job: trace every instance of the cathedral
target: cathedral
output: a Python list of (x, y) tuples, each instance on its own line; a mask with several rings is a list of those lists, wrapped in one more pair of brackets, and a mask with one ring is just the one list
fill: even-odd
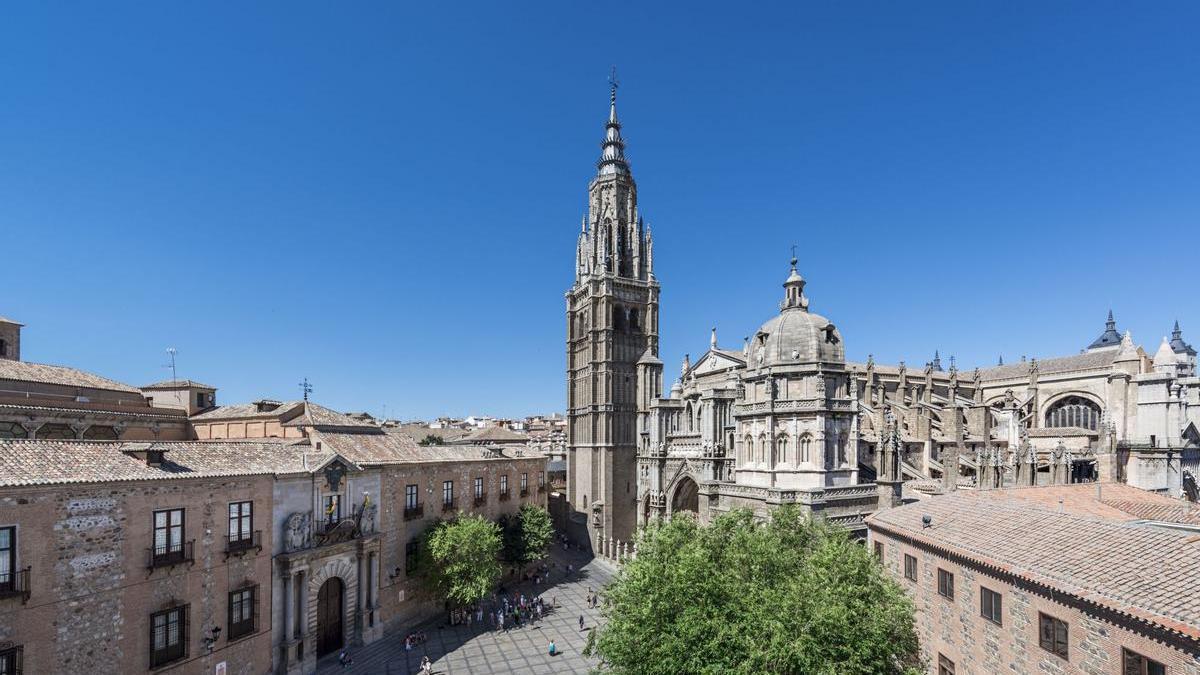
[(1178, 322), (1152, 355), (1119, 330), (1111, 312), (1100, 335), (1075, 354), (960, 370), (952, 357), (946, 369), (939, 354), (919, 366), (847, 361), (842, 333), (810, 300), (806, 281), (792, 258), (777, 311), (735, 348), (720, 347), (714, 329), (700, 358), (683, 357), (678, 379), (665, 391), (658, 341), (659, 283), (653, 272), (653, 237), (638, 213), (636, 185), (625, 152), (613, 86), (598, 171), (588, 186), (588, 207), (578, 239), (574, 283), (567, 292), (568, 500), (577, 532), (591, 541), (628, 541), (647, 520), (689, 510), (703, 520), (737, 507), (763, 515), (776, 505), (792, 503), (861, 534), (866, 516), (878, 509), (955, 490), (984, 490), (1007, 486), (1113, 481), (1196, 501), (1200, 453), (1200, 379), (1196, 375), (1196, 350), (1184, 341)]

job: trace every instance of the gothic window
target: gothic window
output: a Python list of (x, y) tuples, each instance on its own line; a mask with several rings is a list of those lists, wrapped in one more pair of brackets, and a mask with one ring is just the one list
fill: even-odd
[(619, 332), (624, 332), (626, 329), (626, 322), (623, 308), (619, 306), (614, 306), (613, 311), (613, 330)]
[(632, 333), (636, 333), (640, 332), (639, 317), (639, 312), (635, 307), (629, 310), (629, 331)]
[(16, 422), (0, 422), (0, 439), (11, 439), (9, 438), (21, 439), (28, 438), (28, 433), (26, 429)]
[(759, 452), (758, 457), (758, 462), (762, 464), (766, 464), (768, 460), (768, 441), (766, 437), (761, 434), (758, 440), (758, 448)]
[(86, 440), (94, 440), (115, 441), (118, 437), (115, 428), (110, 426), (96, 425), (91, 425), (84, 433), (83, 438)]
[(1101, 413), (1100, 408), (1090, 400), (1076, 396), (1069, 396), (1057, 402), (1046, 411), (1046, 426), (1051, 428), (1064, 427), (1077, 427), (1092, 430), (1098, 429)]
[(741, 464), (747, 464), (753, 461), (753, 440), (751, 436), (747, 435), (744, 439), (742, 446), (741, 459)]
[(687, 427), (686, 431), (691, 432), (695, 430), (693, 407), (689, 401), (686, 406)]
[(38, 430), (36, 434), (36, 438), (41, 439), (69, 440), (76, 439), (75, 431), (69, 426), (65, 424), (52, 423), (42, 425)]
[(776, 444), (777, 454), (777, 463), (781, 464), (787, 462), (788, 458), (788, 438), (786, 435), (782, 435), (777, 438)]
[(811, 450), (812, 438), (806, 434), (800, 441), (800, 463), (807, 463), (811, 461)]

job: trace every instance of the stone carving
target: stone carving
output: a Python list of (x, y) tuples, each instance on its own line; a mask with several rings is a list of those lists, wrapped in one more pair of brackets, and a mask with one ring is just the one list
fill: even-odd
[(334, 462), (327, 466), (324, 473), (330, 492), (339, 492), (340, 483), (346, 472), (345, 467), (339, 462)]
[(284, 533), (285, 551), (290, 552), (302, 550), (307, 547), (311, 537), (312, 517), (311, 512), (298, 512), (290, 515), (285, 522)]
[(371, 533), (375, 531), (375, 527), (377, 512), (377, 505), (371, 504), (363, 509), (361, 513), (361, 523), (360, 528), (363, 533)]

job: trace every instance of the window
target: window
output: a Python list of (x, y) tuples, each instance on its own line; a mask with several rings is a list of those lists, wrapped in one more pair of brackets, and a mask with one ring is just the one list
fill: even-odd
[(0, 675), (20, 675), (22, 672), (23, 660), (23, 646), (16, 646), (0, 650)]
[(184, 509), (157, 510), (153, 514), (153, 561), (158, 564), (184, 560)]
[(1122, 648), (1123, 666), (1123, 675), (1165, 675), (1166, 671), (1166, 667), (1161, 663), (1148, 658), (1130, 650)]
[(884, 543), (876, 541), (878, 542), (874, 542), (874, 555), (878, 560), (882, 561), (884, 557)]
[(196, 392), (196, 407), (201, 408), (205, 407), (205, 394), (202, 392)]
[(523, 472), (520, 476), (520, 482), (519, 487), (521, 496), (524, 496), (528, 494), (528, 474)]
[(538, 473), (538, 486), (539, 490), (545, 487), (545, 472), (543, 471)]
[(16, 586), (16, 527), (5, 527), (0, 529), (0, 593), (13, 592)]
[(483, 499), (483, 479), (480, 477), (476, 477), (474, 480), (474, 495), (476, 499)]
[(23, 439), (28, 437), (28, 431), (22, 426), (15, 422), (0, 422), (0, 439), (12, 438)]
[(1092, 430), (1097, 430), (1101, 415), (1100, 408), (1090, 400), (1076, 396), (1069, 396), (1053, 404), (1046, 412), (1046, 427), (1077, 427)]
[(449, 506), (454, 504), (454, 486), (453, 481), (443, 481), (443, 504)]
[(228, 597), (228, 628), (227, 639), (232, 640), (254, 633), (256, 629), (257, 602), (257, 585), (229, 592)]
[(1041, 647), (1065, 660), (1069, 660), (1068, 653), (1068, 623), (1039, 612), (1039, 643)]
[(998, 625), (1002, 625), (1002, 595), (985, 587), (981, 587), (981, 616)]
[(953, 600), (954, 596), (954, 575), (944, 569), (938, 568), (937, 572), (938, 582), (938, 593), (947, 598)]
[(419, 542), (415, 538), (406, 544), (405, 551), (405, 567), (406, 573), (410, 574), (414, 572), (417, 566), (418, 560)]
[(341, 506), (340, 495), (336, 494), (326, 495), (323, 502), (325, 518), (328, 524), (337, 524), (341, 519)]
[(955, 675), (955, 666), (954, 662), (939, 652), (938, 657), (938, 675)]
[(917, 581), (917, 561), (916, 557), (905, 553), (904, 558), (904, 574), (906, 579), (915, 582)]
[(413, 510), (417, 508), (418, 504), (418, 486), (414, 484), (410, 484), (405, 486), (405, 510)]
[(500, 478), (500, 495), (508, 495), (508, 479), (507, 475), (501, 475)]
[(36, 438), (40, 439), (63, 440), (71, 440), (76, 439), (76, 433), (71, 427), (65, 424), (53, 423), (48, 423), (39, 427), (36, 433)]
[(248, 501), (229, 503), (228, 508), (228, 536), (230, 544), (252, 541), (253, 519), (253, 513), (252, 502)]
[(7, 343), (4, 339), (0, 339), (0, 357), (6, 357), (8, 354), (8, 348)]
[(152, 614), (150, 624), (150, 667), (154, 668), (183, 658), (187, 655), (188, 629), (188, 606), (184, 605)]

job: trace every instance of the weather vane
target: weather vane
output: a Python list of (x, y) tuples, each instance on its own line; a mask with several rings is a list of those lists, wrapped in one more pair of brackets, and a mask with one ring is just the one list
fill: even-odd
[(313, 390), (312, 386), (309, 382), (306, 377), (302, 381), (298, 386), (303, 390), (303, 397), (304, 401), (308, 401), (309, 395)]
[(797, 260), (796, 253), (796, 249), (797, 247), (794, 243), (791, 247), (792, 259), (791, 261), (793, 266), (796, 264)]

